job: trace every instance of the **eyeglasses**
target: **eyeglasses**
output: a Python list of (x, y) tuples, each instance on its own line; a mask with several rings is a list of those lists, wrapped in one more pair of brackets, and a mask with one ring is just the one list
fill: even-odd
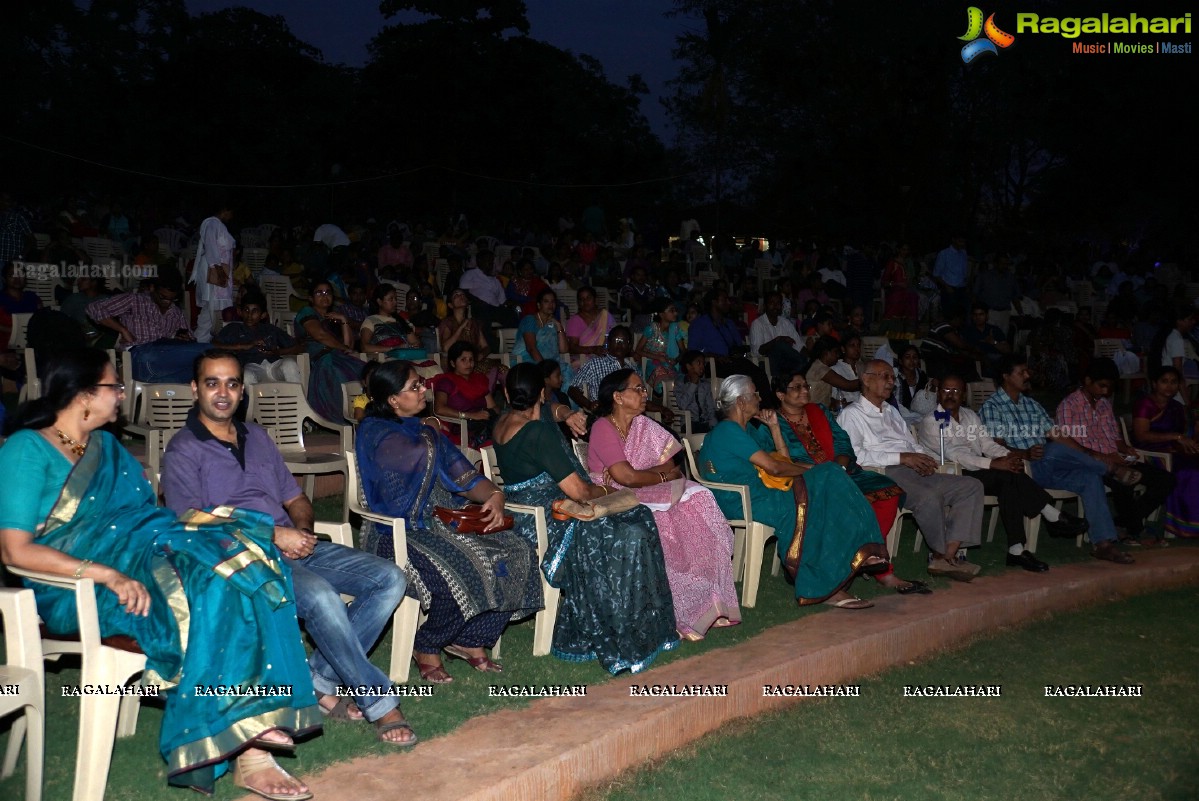
[(93, 386), (96, 387), (108, 387), (114, 389), (118, 393), (124, 393), (126, 389), (125, 383), (99, 383)]
[(648, 387), (643, 384), (635, 386), (627, 386), (619, 391), (630, 391), (630, 390), (639, 392), (644, 395), (648, 395)]
[(313, 293), (314, 296), (328, 296), (332, 295), (331, 290), (318, 290)]
[(407, 387), (400, 390), (400, 392), (423, 392), (426, 388), (426, 383), (424, 379), (420, 379), (414, 383), (411, 387)]
[(610, 340), (611, 344), (630, 344), (631, 340), (627, 338), (622, 337), (618, 337)]
[(941, 391), (943, 394), (950, 395), (958, 395), (962, 394), (962, 390), (957, 388), (942, 388)]
[(809, 389), (809, 384), (805, 383), (795, 384), (787, 386), (787, 391), (801, 391)]

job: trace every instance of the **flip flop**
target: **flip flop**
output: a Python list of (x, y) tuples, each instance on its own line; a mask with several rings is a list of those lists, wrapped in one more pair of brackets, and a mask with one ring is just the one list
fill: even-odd
[[(411, 747), (418, 743), (419, 739), (412, 727), (405, 719), (384, 724), (380, 722), (375, 722), (374, 725), (377, 739), (381, 742), (403, 748)], [(404, 729), (408, 731), (413, 735), (412, 739), (404, 741), (396, 741), (385, 738), (385, 734), (398, 729)]]
[(914, 580), (907, 580), (907, 586), (900, 586), (895, 588), (896, 592), (901, 595), (916, 594), (931, 594), (932, 590), (925, 582)]
[(867, 600), (855, 597), (850, 597), (835, 602), (829, 601), (824, 602), (836, 608), (854, 610), (871, 608), (875, 605)]
[(1112, 476), (1120, 483), (1126, 486), (1133, 487), (1140, 483), (1143, 477), (1142, 473), (1135, 469), (1125, 466), (1121, 466), (1113, 470)]
[[(323, 695), (318, 698), (318, 706), (323, 716), (333, 720), (352, 722), (358, 722), (365, 719), (358, 707), (350, 697), (340, 697), (332, 708), (327, 709), (319, 704), (320, 699), (330, 696)], [(358, 717), (355, 717), (350, 713), (351, 707), (359, 711)]]

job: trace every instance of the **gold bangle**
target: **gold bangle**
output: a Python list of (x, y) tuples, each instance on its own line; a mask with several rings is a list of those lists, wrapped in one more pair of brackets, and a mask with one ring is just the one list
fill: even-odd
[(658, 474), (660, 478), (660, 483), (666, 483), (667, 479), (666, 480), (666, 475), (664, 471), (659, 471)]
[(89, 559), (83, 559), (73, 573), (73, 578), (79, 579), (83, 577), (83, 574), (87, 567), (95, 563)]

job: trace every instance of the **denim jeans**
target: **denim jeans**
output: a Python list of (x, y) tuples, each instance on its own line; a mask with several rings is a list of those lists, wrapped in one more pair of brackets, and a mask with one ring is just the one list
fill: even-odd
[(1107, 465), (1081, 452), (1057, 443), (1048, 442), (1042, 459), (1029, 461), (1033, 479), (1044, 488), (1071, 491), (1080, 496), (1089, 526), (1089, 537), (1093, 544), (1116, 540), (1117, 535), (1113, 518), (1106, 497), (1103, 480), (1107, 472)]
[(135, 346), (129, 351), (133, 366), (133, 376), (136, 381), (147, 383), (191, 383), (193, 376), (193, 362), (196, 357), (213, 347), (209, 344), (165, 338)]
[[(309, 660), (315, 691), (325, 695), (335, 695), (339, 684), (351, 689), (356, 703), (369, 721), (378, 720), (398, 705), (398, 698), (381, 694), (392, 685), (388, 676), (368, 660), (367, 652), (376, 642), (404, 595), (407, 577), (394, 563), (359, 550), (321, 541), (317, 543), (312, 554), (300, 560), (284, 559), (292, 570), (297, 613), (317, 648)], [(341, 593), (354, 596), (348, 606), (340, 597)], [(356, 688), (368, 688), (361, 695)]]

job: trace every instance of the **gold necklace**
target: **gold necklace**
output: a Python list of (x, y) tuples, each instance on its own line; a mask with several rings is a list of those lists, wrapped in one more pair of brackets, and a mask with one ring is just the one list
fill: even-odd
[(612, 423), (622, 441), (626, 441), (629, 429), (627, 426), (623, 431), (617, 422), (614, 414), (608, 416), (611, 423)]
[(82, 457), (86, 449), (87, 443), (80, 443), (66, 434), (58, 428), (53, 428), (56, 434), (62, 444), (78, 457)]

